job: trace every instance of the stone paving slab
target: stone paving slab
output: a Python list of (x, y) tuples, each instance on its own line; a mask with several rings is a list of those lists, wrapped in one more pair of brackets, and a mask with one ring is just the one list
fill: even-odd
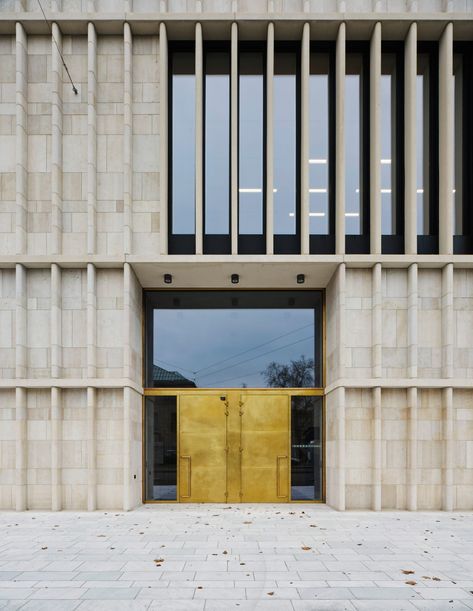
[(163, 505), (143, 506), (134, 512), (55, 513), (43, 512), (0, 512), (0, 611), (153, 611), (440, 611), (466, 611), (473, 609), (473, 513), (337, 512), (322, 505)]

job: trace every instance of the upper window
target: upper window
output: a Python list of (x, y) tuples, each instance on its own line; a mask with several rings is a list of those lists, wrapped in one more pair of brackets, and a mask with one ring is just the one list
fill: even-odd
[(205, 52), (204, 72), (205, 76), (204, 98), (205, 112), (204, 164), (205, 168), (204, 182), (204, 253), (224, 253), (230, 251), (230, 54), (228, 49), (210, 49)]
[(170, 233), (169, 248), (170, 252), (193, 253), (195, 249), (195, 58), (194, 51), (187, 48), (184, 50), (173, 50), (170, 55), (170, 113), (171, 117), (170, 144), (170, 175), (171, 179), (170, 192)]
[(265, 123), (264, 52), (259, 48), (243, 47), (239, 54), (239, 143), (238, 188), (239, 210), (238, 216), (239, 252), (244, 254), (265, 252), (266, 246), (264, 238), (265, 212), (265, 186), (264, 182), (265, 172), (265, 157), (264, 153)]
[(276, 47), (274, 58), (274, 80), (273, 84), (274, 116), (273, 130), (274, 154), (273, 188), (275, 252), (286, 253), (300, 253), (299, 237), (299, 204), (298, 197), (299, 193), (298, 182), (298, 114), (298, 57), (296, 51), (282, 47)]
[(419, 44), (419, 52), (417, 58), (416, 96), (416, 169), (417, 183), (416, 187), (417, 211), (418, 252), (424, 254), (438, 252), (438, 70), (437, 45)]

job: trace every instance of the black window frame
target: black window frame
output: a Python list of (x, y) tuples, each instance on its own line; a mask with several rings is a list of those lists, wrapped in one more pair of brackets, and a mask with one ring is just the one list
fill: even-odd
[(439, 250), (439, 131), (439, 107), (438, 103), (439, 89), (439, 45), (437, 41), (419, 41), (417, 47), (417, 56), (426, 53), (429, 57), (429, 204), (429, 235), (420, 235), (417, 228), (417, 254), (438, 254)]
[(345, 230), (345, 250), (346, 254), (370, 254), (370, 248), (370, 138), (370, 45), (369, 41), (347, 41), (346, 46), (346, 55), (355, 54), (360, 54), (362, 58), (361, 93), (361, 99), (360, 103), (361, 111), (361, 119), (362, 123), (361, 128), (361, 150), (360, 161), (362, 165), (361, 172), (362, 184), (360, 185), (361, 189), (361, 201), (362, 217), (361, 234), (347, 234)]
[(381, 238), (382, 242), (382, 254), (404, 254), (405, 246), (404, 230), (405, 218), (405, 178), (404, 155), (405, 140), (404, 129), (404, 43), (395, 41), (382, 41), (381, 53), (391, 54), (396, 56), (395, 102), (396, 106), (395, 111), (395, 137), (396, 145), (394, 153), (395, 155), (395, 176), (394, 178), (396, 187), (395, 191), (396, 197), (392, 204), (395, 206), (396, 226), (396, 233), (389, 235), (383, 234)]
[[(173, 116), (172, 112), (173, 94), (173, 57), (174, 53), (185, 52), (191, 52), (194, 56), (194, 66), (195, 64), (195, 42), (191, 41), (170, 41), (168, 52), (168, 151), (168, 224), (168, 254), (195, 254), (196, 250), (196, 242), (195, 225), (194, 228), (194, 234), (174, 234), (172, 230), (173, 212), (173, 178), (172, 174), (173, 166), (173, 151), (172, 124)], [(194, 215), (195, 213), (195, 197), (194, 199)]]
[[(295, 234), (273, 234), (273, 244), (274, 254), (301, 254), (301, 183), (300, 179), (301, 173), (301, 110), (300, 106), (301, 100), (301, 52), (300, 43), (289, 41), (276, 41), (274, 45), (274, 56), (278, 53), (294, 53), (296, 62), (295, 72), (296, 86), (296, 139), (295, 200), (296, 230)], [(273, 218), (274, 216), (274, 196), (273, 198)]]
[[(328, 142), (329, 186), (329, 198), (328, 202), (329, 214), (329, 233), (324, 235), (320, 234), (311, 234), (309, 229), (309, 249), (310, 254), (334, 254), (336, 247), (335, 237), (336, 217), (336, 177), (335, 156), (336, 122), (335, 104), (336, 98), (336, 77), (335, 73), (336, 57), (336, 43), (333, 41), (313, 41), (310, 46), (310, 56), (314, 53), (327, 54), (329, 59), (328, 87), (329, 91), (328, 112), (329, 131)], [(309, 79), (311, 75), (309, 68)]]
[(263, 104), (263, 145), (262, 149), (263, 159), (263, 174), (262, 195), (263, 217), (262, 222), (263, 232), (259, 234), (240, 234), (239, 229), (240, 207), (240, 199), (238, 191), (238, 254), (266, 254), (267, 216), (266, 205), (267, 207), (267, 191), (266, 186), (267, 172), (266, 168), (267, 162), (267, 149), (266, 145), (267, 133), (267, 45), (263, 42), (249, 42), (243, 41), (238, 43), (238, 61), (237, 80), (238, 84), (237, 107), (238, 126), (237, 133), (237, 148), (238, 152), (237, 167), (237, 181), (238, 189), (240, 185), (239, 163), (240, 141), (239, 133), (240, 115), (240, 53), (245, 52), (262, 54)]
[(462, 139), (462, 178), (463, 184), (462, 211), (463, 233), (453, 236), (453, 254), (473, 254), (473, 44), (470, 40), (460, 42), (454, 42), (453, 53), (462, 55), (463, 67), (463, 98), (462, 103), (463, 109), (462, 116), (463, 120)]

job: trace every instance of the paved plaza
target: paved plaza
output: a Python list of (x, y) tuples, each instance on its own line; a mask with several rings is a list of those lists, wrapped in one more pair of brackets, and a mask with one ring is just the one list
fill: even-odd
[(130, 513), (105, 512), (87, 513), (0, 512), (0, 609), (81, 611), (161, 609), (165, 611), (336, 611), (416, 611), (473, 610), (473, 513), (337, 512), (321, 505), (147, 505)]

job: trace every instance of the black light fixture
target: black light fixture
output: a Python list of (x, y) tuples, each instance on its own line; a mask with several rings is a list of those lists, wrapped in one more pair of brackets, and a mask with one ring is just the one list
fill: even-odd
[(172, 275), (167, 273), (168, 274), (164, 274), (164, 283), (169, 284), (173, 283), (172, 282)]
[(239, 282), (239, 275), (235, 273), (231, 275), (231, 283), (234, 284), (238, 284)]
[(303, 274), (297, 274), (297, 283), (300, 284), (304, 284), (305, 280), (305, 275)]

